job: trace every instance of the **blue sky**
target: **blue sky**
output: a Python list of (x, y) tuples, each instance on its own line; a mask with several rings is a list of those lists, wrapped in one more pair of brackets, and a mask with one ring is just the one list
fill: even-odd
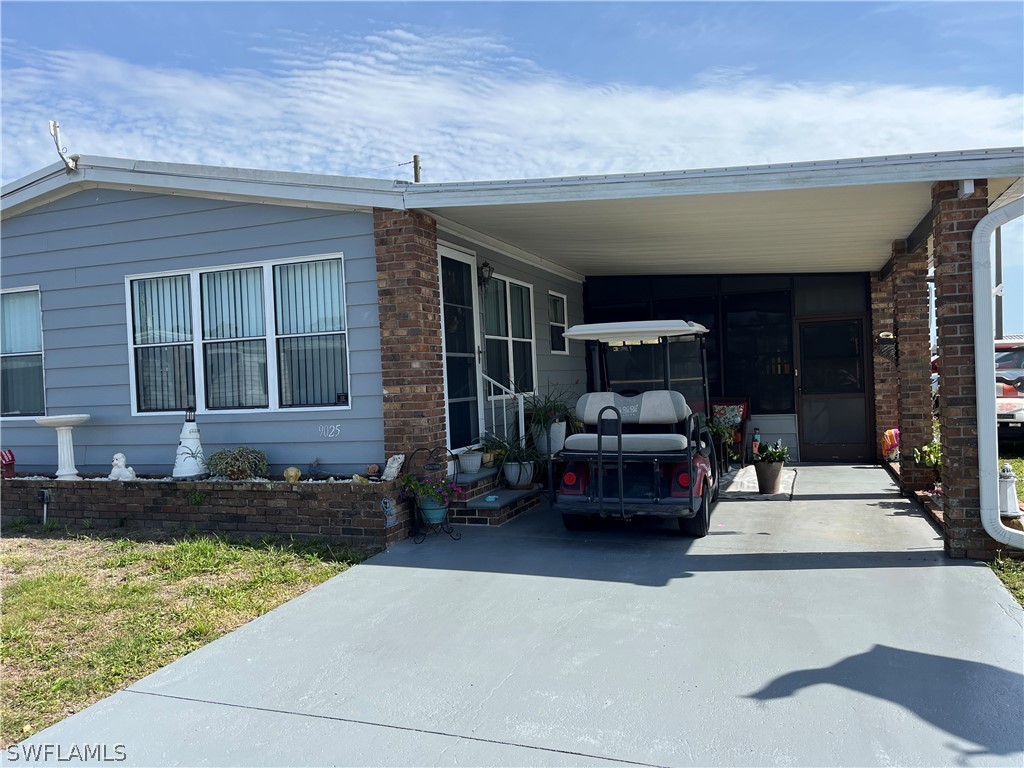
[[(1020, 2), (790, 3), (474, 3), (0, 2), (3, 180), (10, 181), (56, 160), (46, 120), (59, 119), (68, 151), (86, 154), (409, 179), (410, 168), (400, 165), (419, 152), (428, 181), (678, 169), (1019, 145), (1024, 139), (1024, 6)], [(1024, 333), (1024, 256), (1019, 226), (1007, 238), (1007, 331)]]

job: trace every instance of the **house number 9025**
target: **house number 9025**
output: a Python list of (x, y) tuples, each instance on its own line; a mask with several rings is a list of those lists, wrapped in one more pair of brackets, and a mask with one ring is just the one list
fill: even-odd
[(341, 423), (336, 423), (334, 424), (321, 424), (318, 428), (320, 437), (327, 439), (339, 438), (341, 435)]

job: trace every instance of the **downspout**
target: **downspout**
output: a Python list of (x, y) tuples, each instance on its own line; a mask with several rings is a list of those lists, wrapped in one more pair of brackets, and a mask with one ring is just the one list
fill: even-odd
[(979, 221), (974, 231), (972, 241), (972, 260), (975, 339), (976, 393), (978, 424), (980, 513), (984, 529), (994, 540), (1011, 547), (1024, 550), (1024, 532), (1009, 528), (1001, 522), (998, 505), (998, 437), (997, 422), (993, 417), (996, 411), (994, 377), (995, 364), (994, 353), (993, 292), (990, 287), (993, 273), (991, 257), (991, 237), (996, 228), (1024, 215), (1024, 198), (1019, 198), (989, 213)]

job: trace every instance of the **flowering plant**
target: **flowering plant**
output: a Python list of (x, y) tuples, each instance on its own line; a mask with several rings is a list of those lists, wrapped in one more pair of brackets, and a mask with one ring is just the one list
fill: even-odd
[(465, 494), (462, 488), (455, 484), (449, 477), (433, 478), (421, 478), (412, 474), (402, 474), (399, 479), (403, 496), (421, 501), (427, 500), (446, 506), (450, 505), (453, 501), (463, 498)]
[(758, 453), (753, 456), (753, 462), (775, 463), (789, 460), (788, 448), (784, 446), (781, 439), (778, 439), (774, 445), (763, 443), (760, 446)]

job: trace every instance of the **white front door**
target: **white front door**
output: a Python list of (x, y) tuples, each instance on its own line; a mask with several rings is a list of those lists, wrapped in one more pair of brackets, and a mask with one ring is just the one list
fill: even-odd
[(442, 246), (439, 250), (441, 258), (442, 324), (444, 347), (447, 424), (447, 433), (450, 449), (456, 450), (480, 443), (482, 415), (483, 415), (478, 368), (477, 289), (475, 256)]

